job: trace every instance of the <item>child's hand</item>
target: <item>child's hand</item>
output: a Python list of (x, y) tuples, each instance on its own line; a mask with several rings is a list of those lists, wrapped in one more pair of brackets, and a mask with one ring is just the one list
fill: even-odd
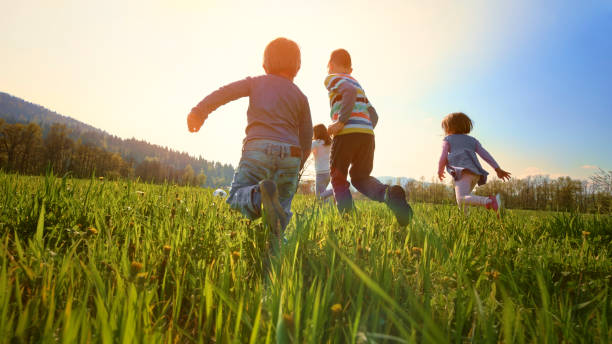
[(188, 130), (191, 132), (195, 132), (199, 131), (205, 120), (205, 118), (196, 113), (192, 110), (189, 114), (187, 118), (187, 120)]
[(503, 180), (509, 180), (510, 178), (511, 173), (508, 172), (501, 169), (502, 168), (498, 168), (494, 170), (496, 171), (498, 178), (499, 178)]
[(328, 134), (331, 136), (333, 136), (340, 132), (344, 127), (344, 123), (340, 122), (338, 122), (328, 126)]
[(439, 172), (438, 170), (438, 176), (440, 181), (442, 181), (445, 177), (445, 175), (444, 170), (440, 170)]

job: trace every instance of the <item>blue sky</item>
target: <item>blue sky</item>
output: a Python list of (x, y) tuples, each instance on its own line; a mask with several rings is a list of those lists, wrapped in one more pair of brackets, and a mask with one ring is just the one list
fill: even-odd
[(610, 84), (612, 77), (612, 12), (607, 8), (568, 9), (565, 15), (550, 32), (520, 49), (516, 53), (501, 60), (499, 68), (490, 75), (479, 78), (468, 90), (472, 95), (481, 90), (481, 104), (493, 107), (497, 105), (506, 111), (493, 110), (501, 117), (509, 117), (505, 129), (499, 133), (503, 141), (512, 141), (519, 151), (537, 153), (538, 160), (559, 171), (570, 171), (585, 165), (595, 165), (611, 169), (612, 155), (609, 151), (609, 135), (612, 128), (612, 94)]
[(440, 121), (449, 112), (464, 111), (475, 121), (474, 134), (503, 167), (519, 177), (537, 174), (586, 178), (598, 167), (612, 170), (612, 155), (608, 151), (612, 110), (612, 1), (513, 1), (380, 1), (353, 0), (296, 2), (276, 0), (256, 1), (123, 1), (89, 2), (69, 0), (0, 2), (0, 90), (44, 106), (125, 138), (134, 137), (207, 158), (237, 165), (246, 121), (246, 99), (224, 106), (211, 115), (200, 132), (192, 135), (186, 131), (185, 118), (191, 107), (221, 85), (262, 72), (261, 57), (266, 43), (281, 35), (295, 40), (302, 48), (302, 68), (294, 81), (308, 97), (314, 122), (329, 123), (327, 94), (322, 84), (330, 51), (345, 47), (353, 57), (354, 72), (381, 117), (376, 132), (375, 175), (403, 176), (430, 179), (435, 175), (442, 137)]
[(453, 80), (431, 92), (430, 96), (421, 100), (432, 113), (446, 113), (455, 109), (466, 112), (475, 119), (475, 135), (492, 151), (506, 151), (512, 161), (527, 163), (527, 175), (536, 171), (554, 176), (570, 175), (584, 178), (594, 172), (593, 166), (612, 169), (612, 155), (609, 151), (610, 136), (612, 128), (612, 12), (610, 4), (599, 4), (591, 3), (579, 8), (564, 6), (550, 14), (549, 25), (540, 31), (531, 33), (531, 37), (502, 55), (468, 69), (462, 69), (459, 61), (455, 69), (457, 73)]

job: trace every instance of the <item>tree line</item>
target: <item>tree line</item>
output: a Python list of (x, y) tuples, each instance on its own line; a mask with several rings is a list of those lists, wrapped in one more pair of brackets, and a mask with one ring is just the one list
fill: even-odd
[[(561, 177), (554, 179), (547, 176), (532, 176), (520, 179), (513, 177), (510, 181), (504, 182), (496, 178), (484, 185), (475, 189), (474, 194), (484, 196), (500, 194), (506, 207), (517, 209), (561, 211), (592, 213), (612, 213), (612, 171), (605, 171), (601, 170), (587, 180), (573, 179), (569, 177)], [(407, 190), (410, 199), (417, 202), (440, 203), (456, 203), (454, 190), (451, 186), (434, 181), (429, 183), (421, 179), (420, 181), (412, 180), (401, 184)]]
[[(201, 158), (195, 159), (184, 153), (167, 155), (164, 160), (156, 156), (146, 156), (138, 160), (131, 156), (125, 157), (118, 151), (105, 150), (96, 144), (95, 139), (84, 140), (80, 137), (76, 141), (71, 136), (71, 130), (64, 124), (51, 124), (45, 134), (37, 123), (7, 123), (0, 117), (0, 169), (9, 172), (34, 175), (44, 173), (49, 167), (57, 175), (71, 174), (76, 177), (85, 178), (95, 175), (112, 179), (123, 178), (138, 178), (143, 181), (156, 183), (169, 182), (185, 185), (197, 185), (213, 187), (226, 186), (230, 184), (233, 173), (233, 167), (207, 161)], [(174, 164), (167, 163), (170, 157), (174, 157)], [(134, 144), (152, 145), (133, 140)], [(186, 163), (180, 167), (181, 157)], [(165, 152), (172, 152), (166, 148)], [(195, 162), (193, 167), (190, 162)]]
[[(132, 176), (139, 177), (143, 180), (155, 182), (188, 180), (192, 173), (196, 176), (206, 175), (204, 186), (211, 187), (230, 186), (234, 172), (233, 165), (208, 161), (200, 157), (194, 157), (188, 154), (133, 138), (123, 139), (87, 124), (55, 112), (42, 106), (24, 100), (6, 93), (0, 92), (0, 119), (4, 119), (6, 125), (21, 124), (27, 127), (31, 123), (38, 125), (42, 132), (42, 141), (46, 140), (54, 125), (64, 125), (64, 135), (73, 141), (74, 149), (80, 150), (79, 156), (83, 159), (84, 165), (77, 164), (77, 160), (67, 159), (72, 163), (69, 170), (76, 175), (86, 174), (94, 169), (90, 166), (96, 163), (96, 175), (102, 175), (109, 174), (116, 177), (118, 169), (110, 165), (117, 162), (117, 158), (108, 163), (98, 162), (110, 159), (100, 152), (95, 152), (96, 148), (105, 152), (117, 153), (134, 170), (130, 175), (129, 170), (123, 172), (122, 176)], [(43, 168), (47, 165), (46, 161), (31, 163), (44, 166), (30, 167), (27, 173), (34, 174), (39, 173), (30, 171)], [(12, 165), (7, 168), (3, 163), (0, 167), (6, 170), (21, 172), (24, 168)], [(54, 170), (65, 171), (63, 166), (64, 162), (58, 162), (54, 156)], [(48, 159), (44, 155), (38, 152), (36, 159)], [(6, 159), (7, 152), (1, 153)], [(25, 142), (14, 148), (23, 146)]]
[[(571, 179), (570, 177), (561, 177), (553, 180), (547, 176), (532, 176), (520, 179), (513, 178), (509, 181), (505, 182), (495, 178), (483, 186), (475, 188), (474, 193), (483, 197), (500, 193), (506, 207), (516, 209), (578, 212), (587, 213), (612, 213), (612, 171), (599, 170), (588, 180)], [(428, 183), (424, 178), (420, 180), (397, 178), (386, 183), (402, 186), (406, 191), (410, 202), (417, 202), (441, 204), (456, 204), (454, 188), (450, 185), (441, 183), (434, 179)], [(314, 194), (315, 182), (312, 178), (307, 178), (300, 181), (299, 192), (305, 194)], [(357, 199), (366, 199), (356, 192), (353, 196)]]

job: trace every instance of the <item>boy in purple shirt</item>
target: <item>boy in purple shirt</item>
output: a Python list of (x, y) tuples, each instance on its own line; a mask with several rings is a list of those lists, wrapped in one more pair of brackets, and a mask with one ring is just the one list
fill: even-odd
[(242, 155), (232, 183), (227, 203), (234, 209), (239, 211), (250, 220), (262, 217), (262, 211), (276, 238), (280, 238), (292, 215), (290, 209), (293, 196), (297, 189), (298, 177), (299, 172), (310, 153), (311, 138), (313, 134), (311, 116), (307, 98), (293, 82), (301, 64), (299, 47), (296, 43), (285, 38), (277, 38), (268, 44), (264, 53), (263, 68), (267, 74), (238, 81), (222, 87), (210, 94), (191, 110), (187, 118), (189, 132), (197, 132), (209, 114), (220, 106), (242, 97), (249, 97), (249, 106), (247, 112), (246, 136), (243, 142)]

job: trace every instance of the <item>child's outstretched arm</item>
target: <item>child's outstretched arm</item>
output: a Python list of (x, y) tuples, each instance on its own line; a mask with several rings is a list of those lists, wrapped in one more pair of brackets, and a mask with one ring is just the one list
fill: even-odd
[(479, 141), (477, 141), (476, 144), (476, 153), (492, 167), (494, 168), (497, 174), (498, 178), (502, 179), (503, 180), (509, 180), (511, 175), (509, 172), (502, 170), (498, 164), (495, 160), (490, 154), (490, 153), (483, 148)]
[(334, 135), (341, 131), (346, 123), (347, 123), (353, 110), (356, 101), (357, 95), (357, 89), (352, 85), (348, 82), (343, 82), (338, 86), (338, 90), (342, 97), (338, 120), (337, 122), (329, 126), (328, 131), (329, 135)]
[(444, 173), (444, 169), (447, 164), (448, 158), (448, 153), (450, 149), (450, 145), (448, 141), (443, 141), (442, 150), (442, 152), (439, 160), (438, 171), (438, 176), (440, 180), (443, 180), (445, 176)]
[(209, 114), (221, 106), (229, 102), (250, 95), (251, 83), (250, 77), (242, 80), (231, 83), (220, 88), (207, 96), (192, 109), (187, 118), (188, 128), (190, 132), (197, 132), (200, 128)]

